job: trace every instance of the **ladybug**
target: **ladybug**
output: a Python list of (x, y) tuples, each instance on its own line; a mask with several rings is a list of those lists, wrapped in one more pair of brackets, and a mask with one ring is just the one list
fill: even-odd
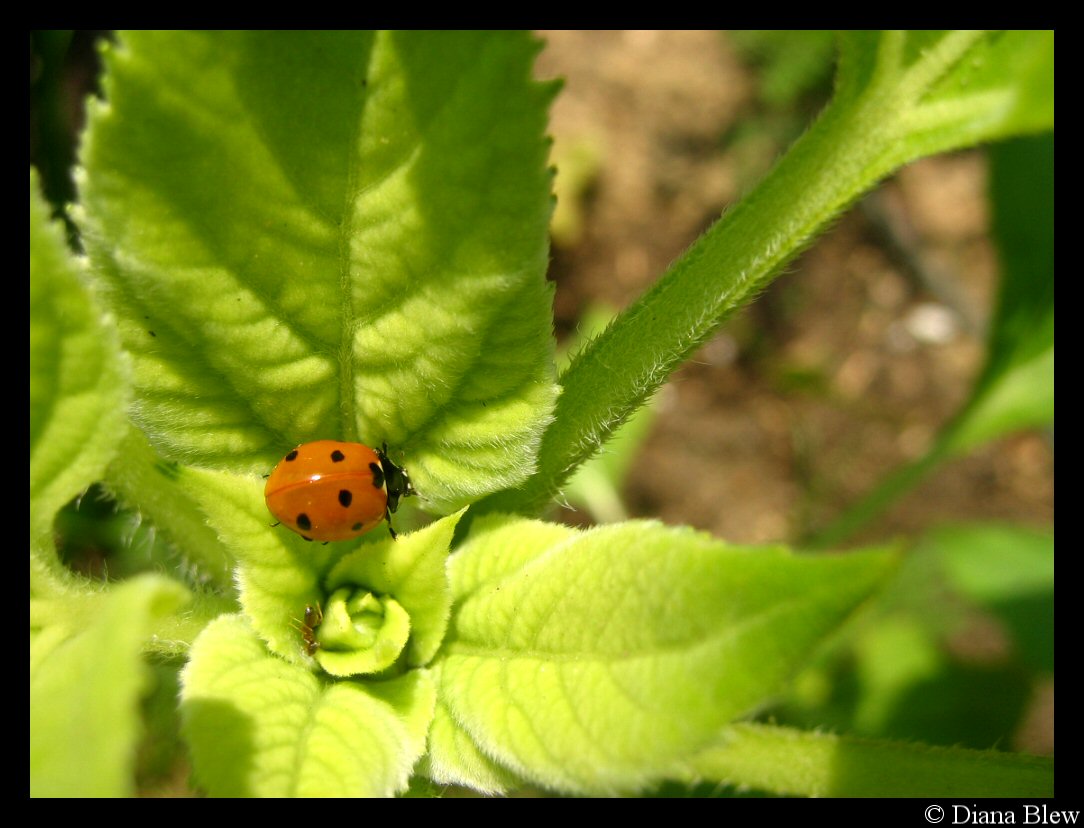
[(282, 523), (309, 541), (339, 541), (359, 537), (386, 519), (393, 540), (397, 535), (391, 525), (391, 514), (397, 510), (400, 498), (415, 494), (406, 471), (391, 462), (386, 453), (386, 444), (379, 450), (362, 444), (330, 440), (321, 440), (300, 445), (285, 456), (268, 477), (265, 487), (265, 499), (270, 512)]

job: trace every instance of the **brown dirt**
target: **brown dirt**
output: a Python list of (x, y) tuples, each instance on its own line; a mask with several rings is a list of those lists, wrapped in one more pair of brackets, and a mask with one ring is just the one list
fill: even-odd
[[(996, 286), (996, 260), (988, 235), (985, 155), (969, 152), (924, 160), (903, 170), (843, 217), (748, 309), (731, 322), (673, 377), (661, 396), (659, 417), (643, 449), (641, 470), (628, 481), (625, 496), (632, 513), (701, 528), (733, 542), (793, 540), (830, 519), (898, 464), (921, 455), (941, 426), (965, 399), (983, 356), (981, 333)], [(719, 32), (544, 32), (548, 45), (538, 61), (539, 76), (566, 78), (551, 115), (559, 193), (577, 214), (556, 239), (551, 270), (559, 335), (568, 334), (593, 302), (621, 308), (641, 293), (740, 193), (748, 176), (723, 138), (753, 110), (756, 78)], [(915, 534), (939, 522), (995, 519), (1048, 527), (1053, 521), (1053, 447), (1046, 435), (1025, 434), (1000, 441), (944, 466), (856, 540)], [(593, 175), (576, 171), (584, 156), (596, 159)]]

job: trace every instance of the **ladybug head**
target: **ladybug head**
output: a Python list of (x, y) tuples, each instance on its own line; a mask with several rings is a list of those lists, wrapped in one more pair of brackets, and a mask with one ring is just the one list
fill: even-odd
[(391, 514), (397, 510), (400, 498), (412, 496), (416, 494), (406, 470), (394, 464), (387, 456), (387, 447), (386, 442), (376, 452), (380, 460), (384, 475), (387, 498), (387, 509)]

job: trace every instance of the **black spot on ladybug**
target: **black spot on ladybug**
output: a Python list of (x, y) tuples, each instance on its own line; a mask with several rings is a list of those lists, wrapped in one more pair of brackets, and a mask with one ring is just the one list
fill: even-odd
[(311, 530), (311, 521), (309, 517), (306, 513), (300, 513), (295, 520), (298, 527), (304, 530)]
[(364, 524), (360, 522), (353, 524), (352, 529), (354, 531), (360, 531)]
[(370, 463), (369, 467), (372, 473), (372, 481), (374, 488), (378, 489), (384, 487), (384, 473), (382, 467), (376, 463)]
[(345, 459), (345, 455), (339, 450), (336, 450), (331, 453), (330, 457), (332, 461), (336, 463), (341, 462)]
[(338, 501), (344, 508), (349, 507), (352, 501), (352, 493), (346, 489), (341, 489), (338, 494)]
[(285, 456), (284, 460), (288, 462), (296, 459), (298, 455), (297, 449), (293, 450)]

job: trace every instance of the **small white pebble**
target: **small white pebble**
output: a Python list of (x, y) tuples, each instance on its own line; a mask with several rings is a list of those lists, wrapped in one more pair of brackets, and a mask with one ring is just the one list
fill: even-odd
[(942, 345), (951, 342), (958, 336), (960, 328), (956, 314), (944, 305), (928, 302), (915, 306), (907, 315), (904, 321), (905, 328), (917, 341), (928, 344)]

